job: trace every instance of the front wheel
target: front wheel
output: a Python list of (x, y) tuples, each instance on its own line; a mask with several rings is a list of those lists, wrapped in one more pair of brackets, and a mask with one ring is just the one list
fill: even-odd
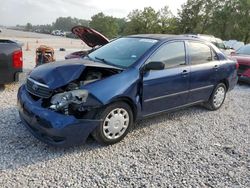
[(132, 125), (133, 121), (133, 114), (131, 110), (130, 106), (123, 102), (115, 102), (117, 103), (113, 103), (108, 106), (97, 115), (97, 118), (102, 120), (99, 126), (95, 130), (92, 134), (93, 136), (99, 143), (104, 144), (113, 144), (118, 142), (124, 138), (127, 134)]
[(205, 107), (209, 109), (210, 110), (216, 110), (220, 108), (224, 102), (224, 101), (226, 97), (226, 87), (224, 83), (219, 83), (215, 88), (208, 102), (205, 103)]

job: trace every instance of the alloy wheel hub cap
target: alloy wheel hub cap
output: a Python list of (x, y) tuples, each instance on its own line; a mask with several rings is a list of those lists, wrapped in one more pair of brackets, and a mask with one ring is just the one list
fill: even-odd
[(217, 107), (221, 106), (224, 100), (225, 96), (225, 89), (223, 87), (219, 87), (216, 91), (215, 93), (213, 102), (215, 107), (217, 108)]
[(117, 108), (113, 110), (112, 110), (106, 117), (103, 123), (103, 132), (105, 136), (109, 139), (116, 139), (122, 136), (125, 132), (128, 127), (129, 123), (129, 117), (128, 113), (125, 109), (121, 108)]

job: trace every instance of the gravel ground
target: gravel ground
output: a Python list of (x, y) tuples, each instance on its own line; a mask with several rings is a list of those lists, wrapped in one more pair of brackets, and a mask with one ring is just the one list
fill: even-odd
[[(138, 122), (134, 131), (129, 134), (122, 142), (111, 146), (104, 147), (97, 144), (91, 137), (85, 145), (67, 149), (60, 149), (47, 146), (34, 138), (24, 127), (20, 121), (16, 107), (16, 95), (19, 84), (12, 84), (0, 89), (0, 187), (121, 187), (250, 187), (250, 87), (246, 85), (238, 86), (228, 94), (225, 104), (218, 111), (212, 112), (200, 107), (194, 107), (171, 113), (161, 115)], [(68, 39), (54, 36), (8, 30), (4, 30), (0, 35), (1, 38), (8, 38), (24, 42), (24, 69), (26, 73), (34, 67), (35, 48), (42, 44), (46, 44), (55, 48), (57, 61), (64, 58), (69, 52), (87, 48), (80, 40)], [(58, 52), (59, 47), (67, 48), (66, 52)], [(26, 43), (29, 43), (30, 51), (25, 51)]]
[(4, 91), (0, 91), (0, 187), (35, 187), (39, 186), (46, 187), (250, 187), (250, 112), (250, 87), (246, 85), (238, 86), (228, 94), (225, 104), (217, 111), (208, 111), (200, 107), (192, 107), (176, 112), (161, 115), (138, 122), (134, 131), (129, 134), (122, 142), (111, 146), (104, 147), (97, 144), (93, 139), (89, 139), (85, 145), (67, 149), (62, 149), (50, 147), (35, 139), (24, 127), (20, 121), (16, 107), (16, 92), (19, 84), (7, 85)]

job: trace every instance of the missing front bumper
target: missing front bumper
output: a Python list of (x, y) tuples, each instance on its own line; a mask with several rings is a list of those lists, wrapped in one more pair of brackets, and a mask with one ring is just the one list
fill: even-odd
[(43, 108), (38, 101), (34, 101), (28, 94), (24, 87), (21, 87), (18, 93), (18, 106), (20, 117), (22, 121), (29, 131), (38, 139), (50, 145), (66, 147), (70, 146), (77, 145), (84, 143), (89, 135), (99, 124), (101, 120), (83, 119), (78, 119), (73, 116), (69, 116), (57, 113), (48, 109)]

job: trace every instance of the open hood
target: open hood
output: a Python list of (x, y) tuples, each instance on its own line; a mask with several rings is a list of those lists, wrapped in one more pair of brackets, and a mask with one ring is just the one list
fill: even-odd
[(91, 28), (90, 28), (83, 26), (76, 26), (71, 29), (72, 33), (79, 37), (81, 40), (85, 42), (88, 46), (93, 48), (94, 47), (100, 45), (104, 45), (108, 43), (109, 43), (109, 39), (107, 38), (103, 35)]

